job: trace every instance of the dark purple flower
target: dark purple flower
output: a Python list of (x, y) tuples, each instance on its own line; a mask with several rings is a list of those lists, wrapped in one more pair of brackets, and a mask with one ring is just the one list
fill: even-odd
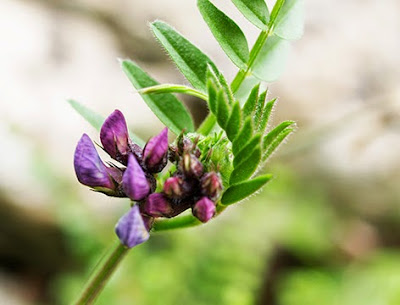
[(147, 143), (145, 147), (143, 152), (143, 156), (144, 162), (146, 167), (149, 171), (154, 173), (159, 172), (164, 168), (167, 162), (168, 152), (168, 128), (164, 128), (160, 134), (150, 139)]
[(120, 240), (122, 244), (129, 248), (131, 248), (148, 240), (149, 236), (149, 233), (145, 226), (144, 222), (140, 213), (139, 208), (136, 204), (124, 215), (120, 219), (115, 227), (115, 231)]
[(144, 199), (148, 195), (150, 191), (150, 187), (145, 175), (141, 167), (134, 156), (130, 153), (128, 161), (128, 165), (124, 173), (122, 180), (123, 185), (123, 189), (128, 197), (132, 200), (137, 201)]
[(216, 210), (215, 203), (208, 198), (207, 197), (203, 197), (198, 201), (196, 203), (193, 207), (192, 209), (193, 215), (199, 219), (200, 221), (204, 223), (209, 221), (214, 215)]
[(102, 126), (100, 133), (100, 139), (103, 146), (105, 150), (111, 157), (120, 162), (126, 165), (128, 160), (128, 156), (131, 150), (130, 148), (132, 143), (129, 137), (126, 121), (123, 115), (119, 110), (115, 110), (105, 121)]
[(185, 153), (181, 162), (182, 162), (181, 166), (183, 171), (187, 176), (192, 177), (200, 178), (203, 174), (203, 166), (199, 159), (193, 155), (188, 153)]
[(152, 193), (147, 199), (143, 206), (142, 211), (143, 213), (153, 217), (171, 217), (173, 214), (173, 209), (170, 202), (168, 200), (162, 193)]
[(115, 189), (115, 184), (110, 174), (115, 174), (113, 169), (107, 168), (100, 158), (91, 140), (87, 134), (83, 134), (77, 145), (74, 156), (74, 166), (77, 177), (80, 183), (95, 189), (99, 188), (103, 188), (112, 190)]
[(165, 182), (163, 188), (164, 193), (168, 196), (172, 198), (177, 198), (181, 196), (182, 196), (183, 192), (182, 185), (183, 182), (181, 178), (179, 177), (169, 177)]
[(201, 179), (201, 183), (202, 193), (210, 198), (214, 200), (218, 198), (222, 189), (222, 182), (220, 176), (215, 172), (207, 172)]

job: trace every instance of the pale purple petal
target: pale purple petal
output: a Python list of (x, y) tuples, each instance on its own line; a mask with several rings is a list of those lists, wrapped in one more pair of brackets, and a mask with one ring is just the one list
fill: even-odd
[(215, 203), (208, 198), (204, 197), (197, 201), (193, 208), (193, 215), (199, 219), (201, 221), (205, 223), (206, 222), (210, 220), (214, 215), (216, 210)]
[(182, 196), (183, 194), (182, 184), (183, 182), (181, 178), (177, 177), (169, 177), (164, 183), (163, 190), (166, 195), (172, 198), (176, 198)]
[(83, 184), (92, 187), (100, 187), (104, 188), (113, 189), (114, 185), (113, 181), (108, 172), (106, 167), (100, 158), (93, 144), (88, 135), (84, 134), (83, 135), (77, 145), (74, 156), (74, 166), (77, 178)]
[(222, 182), (220, 176), (220, 175), (215, 172), (209, 172), (204, 175), (201, 179), (201, 181), (202, 193), (210, 198), (214, 200), (218, 198), (222, 190)]
[(148, 195), (150, 191), (150, 187), (145, 175), (141, 167), (134, 156), (130, 153), (128, 161), (128, 165), (123, 176), (123, 188), (126, 194), (131, 200), (138, 201), (144, 199)]
[(148, 169), (153, 172), (158, 172), (162, 170), (165, 166), (167, 162), (168, 146), (168, 128), (164, 128), (160, 134), (150, 139), (147, 143), (144, 149), (143, 155), (145, 163)]
[(144, 222), (140, 213), (139, 209), (140, 208), (136, 205), (131, 208), (129, 212), (122, 216), (115, 227), (115, 231), (120, 240), (122, 244), (129, 248), (131, 248), (148, 240), (149, 238), (149, 233), (145, 226)]
[(115, 110), (105, 121), (102, 126), (100, 133), (100, 139), (103, 146), (106, 152), (113, 158), (121, 162), (126, 163), (127, 159), (127, 156), (130, 151), (130, 141), (126, 121), (123, 115), (119, 110)]

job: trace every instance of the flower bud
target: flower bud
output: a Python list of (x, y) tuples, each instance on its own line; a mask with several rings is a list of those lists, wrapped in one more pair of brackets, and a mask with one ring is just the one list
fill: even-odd
[(142, 211), (145, 214), (154, 217), (172, 217), (173, 211), (171, 204), (165, 196), (161, 193), (152, 193), (147, 199), (143, 206)]
[(91, 187), (95, 189), (102, 189), (115, 190), (115, 184), (111, 175), (110, 174), (112, 169), (108, 169), (102, 161), (95, 148), (92, 142), (87, 134), (83, 134), (77, 145), (74, 156), (74, 166), (77, 178), (79, 182), (87, 186)]
[(181, 196), (182, 196), (183, 192), (182, 188), (182, 184), (183, 182), (181, 178), (177, 177), (169, 177), (165, 182), (163, 188), (164, 193), (168, 196), (172, 198), (177, 198)]
[(150, 139), (147, 143), (144, 149), (143, 154), (144, 163), (146, 167), (150, 172), (155, 173), (160, 172), (164, 168), (167, 163), (168, 151), (168, 128), (164, 128), (160, 134)]
[(183, 154), (182, 164), (181, 166), (184, 173), (189, 176), (196, 177), (198, 178), (202, 176), (203, 172), (203, 166), (202, 164), (195, 156), (188, 153)]
[(130, 150), (131, 141), (129, 137), (127, 126), (125, 119), (123, 115), (119, 110), (116, 110), (106, 119), (101, 128), (100, 135), (100, 139), (105, 151), (114, 159), (120, 162), (125, 165), (127, 164), (129, 154)]
[(148, 195), (150, 191), (150, 187), (148, 182), (146, 176), (141, 167), (135, 158), (131, 153), (128, 159), (128, 165), (124, 173), (122, 180), (123, 185), (123, 189), (126, 194), (130, 199), (135, 201), (139, 201), (143, 199)]
[(122, 216), (115, 227), (115, 231), (122, 244), (129, 248), (131, 248), (148, 240), (149, 236), (149, 233), (145, 226), (145, 224), (140, 213), (139, 209), (140, 208), (136, 205), (131, 208), (129, 212)]
[(218, 198), (222, 189), (222, 182), (220, 177), (218, 173), (213, 172), (209, 172), (204, 175), (201, 180), (201, 186), (203, 195), (205, 195), (214, 200)]
[(196, 203), (193, 207), (192, 209), (193, 215), (199, 219), (203, 223), (207, 222), (214, 216), (216, 209), (214, 202), (212, 201), (208, 198), (207, 197), (203, 197), (198, 201)]

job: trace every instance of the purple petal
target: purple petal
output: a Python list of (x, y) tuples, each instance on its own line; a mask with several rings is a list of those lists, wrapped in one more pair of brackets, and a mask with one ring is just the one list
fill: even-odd
[(162, 170), (165, 166), (167, 162), (168, 146), (168, 128), (164, 128), (160, 134), (150, 139), (147, 143), (144, 149), (143, 156), (147, 167), (150, 171), (154, 172), (158, 172)]
[(146, 228), (138, 207), (137, 204), (131, 208), (129, 212), (122, 216), (115, 227), (115, 231), (120, 240), (122, 244), (129, 248), (131, 248), (148, 240), (149, 238), (149, 233)]
[(138, 201), (144, 199), (148, 195), (150, 191), (150, 187), (145, 175), (141, 167), (134, 156), (130, 153), (128, 161), (128, 165), (123, 176), (122, 180), (123, 184), (123, 188), (126, 194), (131, 200)]
[(210, 220), (214, 215), (216, 210), (215, 203), (208, 198), (204, 197), (197, 201), (193, 208), (193, 215), (199, 219), (201, 221), (205, 223), (206, 222)]
[(163, 190), (166, 195), (172, 198), (176, 198), (182, 196), (183, 192), (182, 188), (182, 184), (183, 182), (181, 178), (177, 177), (169, 177), (164, 183)]
[(126, 121), (123, 115), (119, 110), (115, 110), (105, 121), (102, 126), (100, 133), (100, 139), (103, 146), (106, 152), (113, 158), (125, 164), (127, 160), (128, 154), (130, 151), (130, 141)]
[(83, 135), (77, 145), (74, 156), (74, 166), (77, 178), (83, 184), (92, 187), (101, 187), (110, 189), (114, 189), (114, 183), (107, 170), (107, 168), (101, 160), (92, 142), (87, 134), (83, 134)]
[(162, 193), (152, 193), (148, 198), (143, 207), (143, 213), (153, 217), (171, 217), (172, 213), (174, 212), (172, 208), (171, 204), (167, 199)]
[(214, 200), (218, 198), (222, 190), (222, 182), (220, 176), (220, 175), (215, 172), (209, 172), (204, 175), (201, 179), (201, 181), (202, 193), (210, 198)]

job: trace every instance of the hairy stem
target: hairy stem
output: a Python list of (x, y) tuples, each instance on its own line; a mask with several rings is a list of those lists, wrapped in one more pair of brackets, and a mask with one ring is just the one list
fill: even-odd
[(119, 239), (118, 241), (113, 247), (102, 259), (95, 268), (91, 276), (85, 286), (79, 297), (72, 305), (88, 305), (93, 304), (96, 299), (103, 289), (105, 285), (129, 249), (120, 243)]

